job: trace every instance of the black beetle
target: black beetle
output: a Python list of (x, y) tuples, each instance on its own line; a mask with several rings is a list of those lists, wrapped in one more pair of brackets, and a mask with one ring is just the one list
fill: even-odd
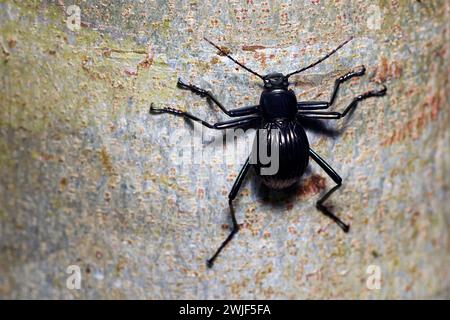
[(285, 189), (295, 184), (304, 173), (311, 157), (330, 177), (337, 184), (319, 199), (316, 206), (323, 213), (335, 221), (344, 232), (349, 232), (349, 227), (322, 204), (341, 186), (342, 179), (329, 164), (324, 161), (315, 151), (310, 148), (305, 131), (300, 122), (300, 118), (331, 119), (339, 119), (347, 115), (363, 99), (376, 96), (385, 96), (387, 89), (385, 85), (379, 90), (372, 90), (354, 98), (342, 113), (338, 112), (316, 111), (327, 109), (334, 103), (340, 84), (354, 77), (361, 76), (365, 73), (365, 67), (361, 66), (358, 70), (352, 71), (342, 76), (336, 80), (333, 92), (329, 101), (306, 101), (298, 102), (294, 91), (289, 88), (289, 77), (311, 68), (322, 62), (341, 48), (353, 38), (348, 39), (326, 55), (312, 64), (285, 75), (278, 73), (271, 73), (265, 76), (260, 75), (235, 59), (222, 49), (208, 39), (203, 38), (218, 50), (220, 54), (227, 57), (244, 69), (262, 79), (264, 84), (264, 88), (258, 105), (228, 110), (208, 91), (191, 84), (187, 84), (179, 79), (177, 84), (179, 88), (189, 90), (198, 95), (211, 100), (226, 114), (231, 117), (238, 117), (237, 119), (211, 124), (192, 115), (192, 114), (171, 108), (155, 108), (152, 102), (150, 109), (150, 113), (168, 113), (180, 116), (198, 122), (212, 129), (224, 129), (246, 127), (250, 126), (260, 129), (266, 129), (268, 141), (278, 141), (279, 153), (279, 168), (276, 174), (270, 175), (262, 175), (260, 171), (262, 167), (259, 161), (254, 164), (249, 161), (250, 155), (239, 173), (228, 196), (231, 217), (233, 226), (230, 233), (211, 258), (207, 260), (207, 266), (211, 267), (221, 251), (233, 237), (239, 229), (236, 219), (232, 202), (235, 198), (250, 167), (254, 166), (257, 175), (261, 177), (263, 183), (271, 189)]

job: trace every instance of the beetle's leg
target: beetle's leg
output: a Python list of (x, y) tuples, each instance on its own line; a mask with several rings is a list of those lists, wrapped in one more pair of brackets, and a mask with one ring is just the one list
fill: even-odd
[(383, 85), (382, 89), (378, 90), (372, 90), (365, 93), (354, 98), (350, 104), (346, 108), (343, 112), (331, 112), (309, 111), (302, 111), (297, 114), (301, 116), (309, 118), (324, 119), (339, 119), (347, 115), (349, 111), (357, 106), (359, 102), (370, 97), (380, 96), (384, 96), (387, 90), (386, 86)]
[(345, 232), (349, 232), (349, 225), (346, 224), (336, 216), (327, 208), (323, 204), (335, 191), (341, 187), (342, 182), (342, 178), (335, 172), (333, 168), (320, 157), (315, 151), (310, 148), (309, 153), (310, 155), (315, 161), (333, 180), (337, 185), (331, 189), (323, 196), (319, 200), (315, 206), (324, 214), (330, 218), (337, 223), (340, 228)]
[(259, 112), (258, 106), (252, 106), (227, 110), (216, 98), (212, 93), (204, 89), (198, 87), (194, 85), (185, 83), (179, 77), (177, 84), (178, 88), (192, 91), (194, 93), (202, 97), (209, 99), (213, 102), (226, 114), (231, 117), (237, 117), (255, 114)]
[(330, 106), (329, 102), (325, 101), (300, 101), (302, 102), (297, 102), (297, 107), (299, 111), (308, 110), (321, 110), (329, 108)]
[(325, 101), (310, 101), (298, 102), (297, 105), (299, 111), (306, 110), (321, 110), (329, 108), (334, 102), (336, 98), (337, 94), (339, 90), (340, 84), (354, 77), (364, 75), (366, 70), (364, 64), (356, 70), (350, 72), (342, 76), (335, 80), (334, 90), (333, 91), (329, 102)]
[(187, 112), (172, 108), (168, 107), (160, 108), (155, 108), (152, 102), (149, 112), (156, 114), (163, 113), (167, 113), (183, 117), (200, 123), (209, 128), (221, 130), (222, 129), (235, 128), (245, 126), (254, 123), (256, 124), (260, 119), (260, 116), (245, 117), (231, 120), (227, 121), (218, 122), (213, 124), (211, 124)]
[(207, 260), (207, 265), (210, 269), (213, 265), (215, 260), (224, 248), (232, 239), (239, 229), (239, 226), (236, 219), (234, 209), (232, 202), (236, 197), (243, 182), (249, 170), (250, 166), (248, 157), (244, 165), (241, 169), (228, 196), (229, 202), (230, 214), (232, 221), (233, 226), (230, 233), (226, 239), (222, 243), (215, 253), (211, 258)]
[(335, 85), (329, 102), (329, 106), (331, 106), (334, 102), (336, 97), (339, 90), (340, 84), (349, 80), (354, 77), (358, 77), (364, 75), (366, 69), (364, 65), (362, 65), (356, 70), (350, 72), (342, 76), (335, 80)]

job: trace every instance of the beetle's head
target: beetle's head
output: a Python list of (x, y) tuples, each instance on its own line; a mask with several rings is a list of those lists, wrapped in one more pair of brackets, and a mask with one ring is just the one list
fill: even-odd
[(288, 78), (283, 75), (284, 74), (278, 73), (271, 73), (263, 77), (264, 84), (264, 88), (269, 90), (280, 89), (287, 89), (289, 84), (288, 82)]

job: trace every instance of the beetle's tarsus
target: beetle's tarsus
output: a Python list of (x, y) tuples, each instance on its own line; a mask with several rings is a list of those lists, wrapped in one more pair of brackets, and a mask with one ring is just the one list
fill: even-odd
[(377, 91), (374, 91), (374, 95), (379, 96), (384, 96), (387, 92), (387, 87), (383, 84), (381, 89)]
[(181, 80), (181, 78), (178, 78), (177, 85), (178, 88), (185, 90), (189, 90), (198, 95), (202, 97), (206, 97), (208, 94), (208, 92), (207, 91), (196, 86), (191, 84), (186, 83)]
[[(342, 76), (336, 80), (336, 86), (335, 90), (336, 92), (332, 94), (335, 97), (338, 89), (337, 86), (342, 83), (354, 77), (359, 77), (365, 74), (366, 70), (365, 66), (363, 65), (362, 65), (351, 71)], [(334, 100), (334, 99), (335, 98), (331, 99)]]
[(154, 103), (151, 103), (150, 106), (149, 111), (150, 115), (152, 113), (163, 113), (164, 111), (164, 110), (160, 108), (156, 108), (154, 107)]
[(181, 89), (189, 89), (189, 85), (187, 83), (183, 82), (181, 78), (178, 78), (177, 83), (177, 87)]
[(350, 229), (350, 225), (346, 224), (345, 223), (342, 227), (342, 230), (346, 233), (348, 233)]
[(359, 70), (355, 71), (355, 76), (361, 76), (365, 74), (366, 70), (366, 69), (364, 65), (360, 65), (362, 66), (359, 66)]
[(376, 96), (380, 97), (385, 95), (387, 91), (387, 87), (384, 85), (382, 85), (382, 88), (378, 90), (371, 90), (357, 97), (357, 98), (359, 101), (370, 97), (374, 97)]
[[(331, 219), (346, 233), (348, 233), (351, 226), (345, 223), (335, 215), (326, 207), (322, 204), (323, 200), (322, 198), (316, 205), (316, 208), (320, 211), (325, 215)], [(334, 190), (332, 189), (331, 191), (334, 191), (335, 189)]]

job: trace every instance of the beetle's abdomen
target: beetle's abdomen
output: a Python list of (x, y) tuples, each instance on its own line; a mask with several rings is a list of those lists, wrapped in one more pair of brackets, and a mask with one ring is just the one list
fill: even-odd
[[(258, 134), (255, 139), (255, 142), (253, 152), (257, 152), (255, 168), (256, 172), (261, 178), (263, 183), (270, 188), (275, 189), (281, 189), (289, 187), (298, 181), (305, 171), (309, 161), (309, 143), (304, 129), (296, 121), (282, 120), (274, 120), (276, 121), (264, 123), (263, 128), (264, 131), (259, 133), (266, 137), (267, 141), (266, 148), (269, 148), (266, 154), (270, 155), (266, 158), (261, 158), (259, 149), (263, 146), (258, 141)], [(278, 161), (278, 169), (274, 174), (272, 170), (267, 170), (267, 168), (273, 165), (273, 161)], [(272, 143), (278, 145), (278, 157), (276, 157), (276, 151), (269, 150)], [(268, 164), (267, 158), (272, 162)]]

